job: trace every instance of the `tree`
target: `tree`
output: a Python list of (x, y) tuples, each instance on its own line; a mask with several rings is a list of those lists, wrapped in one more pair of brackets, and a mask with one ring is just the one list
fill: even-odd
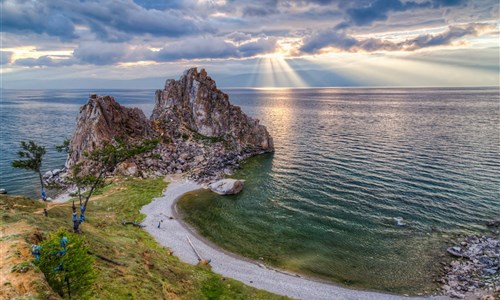
[(93, 269), (94, 258), (88, 252), (88, 248), (84, 240), (83, 236), (73, 234), (64, 229), (59, 229), (57, 232), (50, 234), (49, 238), (40, 244), (39, 257), (37, 264), (40, 269), (44, 274), (50, 286), (62, 297), (67, 296), (70, 300), (73, 296), (78, 299), (86, 299), (90, 297), (90, 288), (95, 278), (95, 273)]
[(29, 142), (21, 141), (20, 146), (22, 150), (17, 153), (21, 159), (12, 161), (12, 167), (24, 169), (33, 171), (38, 173), (41, 185), (41, 194), (44, 201), (46, 200), (45, 187), (41, 171), (42, 161), (43, 157), (46, 153), (45, 147), (37, 145), (35, 142), (30, 140)]
[[(77, 189), (77, 194), (80, 204), (80, 216), (78, 216), (76, 210), (75, 203), (73, 200), (73, 212), (72, 219), (74, 232), (79, 232), (79, 225), (86, 220), (85, 214), (89, 200), (97, 188), (104, 184), (104, 180), (107, 174), (112, 173), (118, 164), (137, 155), (146, 153), (152, 151), (158, 144), (158, 139), (148, 139), (136, 144), (129, 144), (119, 137), (115, 137), (111, 142), (104, 143), (101, 147), (89, 152), (83, 153), (87, 159), (87, 163), (79, 162), (72, 166), (67, 180), (75, 185)], [(59, 146), (69, 152), (69, 144)]]

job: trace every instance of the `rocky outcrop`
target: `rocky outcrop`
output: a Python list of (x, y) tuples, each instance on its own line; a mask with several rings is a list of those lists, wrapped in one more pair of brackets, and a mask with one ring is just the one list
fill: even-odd
[(110, 142), (115, 137), (119, 137), (129, 142), (135, 142), (154, 137), (155, 135), (150, 122), (139, 108), (129, 108), (122, 106), (116, 102), (114, 98), (109, 96), (103, 96), (91, 95), (87, 104), (81, 107), (80, 111), (77, 117), (77, 124), (70, 143), (70, 151), (66, 167), (70, 167), (79, 161), (84, 160), (83, 153), (92, 151), (106, 142)]
[(244, 185), (244, 181), (235, 179), (223, 179), (218, 181), (217, 181), (210, 184), (207, 186), (211, 189), (210, 190), (220, 195), (225, 195), (238, 194), (242, 190)]
[(118, 166), (116, 171), (129, 175), (156, 176), (174, 173), (186, 173), (193, 179), (200, 181), (211, 181), (218, 179), (238, 166), (239, 162), (250, 156), (274, 150), (273, 141), (266, 128), (256, 120), (245, 115), (239, 107), (230, 104), (228, 95), (217, 89), (215, 81), (210, 78), (204, 70), (192, 69), (186, 70), (179, 80), (167, 80), (164, 89), (156, 91), (156, 102), (151, 118), (147, 119), (140, 109), (122, 107), (112, 97), (92, 95), (88, 103), (81, 108), (77, 120), (77, 125), (70, 146), (70, 153), (66, 166), (70, 167), (79, 161), (84, 160), (83, 153), (91, 151), (106, 142), (110, 142), (114, 137), (120, 137), (130, 143), (138, 142), (149, 138), (158, 138), (160, 142), (153, 155), (137, 157)]
[(264, 152), (273, 150), (273, 141), (265, 127), (259, 124), (259, 120), (253, 119), (244, 114), (240, 108), (230, 104), (228, 95), (217, 89), (216, 84), (203, 68), (199, 73), (195, 67), (185, 71), (182, 77), (178, 80), (167, 80), (164, 89), (156, 91), (156, 102), (151, 118), (154, 123), (158, 124), (160, 128), (171, 134), (175, 134), (175, 130), (186, 134), (195, 133), (209, 140), (225, 142), (227, 146), (238, 152)]

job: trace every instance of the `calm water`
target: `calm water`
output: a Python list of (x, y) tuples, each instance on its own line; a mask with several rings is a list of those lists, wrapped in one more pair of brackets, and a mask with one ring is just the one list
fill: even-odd
[[(276, 153), (252, 158), (234, 177), (247, 179), (245, 190), (237, 196), (221, 197), (205, 192), (188, 195), (179, 204), (187, 220), (204, 235), (226, 249), (285, 268), (330, 279), (350, 285), (399, 292), (430, 291), (437, 267), (436, 260), (443, 247), (443, 236), (461, 232), (481, 232), (484, 222), (500, 215), (500, 106), (498, 89), (315, 89), (281, 90), (228, 90), (231, 101), (267, 126), (275, 141)], [(140, 107), (149, 115), (154, 104), (154, 90), (73, 91), (25, 91), (3, 90), (0, 118), (1, 132), (0, 187), (8, 189), (10, 193), (32, 196), (38, 194), (38, 183), (35, 175), (25, 171), (13, 170), (10, 166), (20, 140), (32, 139), (47, 146), (48, 152), (44, 170), (61, 167), (66, 159), (52, 147), (71, 135), (79, 108), (93, 92), (112, 95), (123, 105)], [(407, 227), (394, 226), (394, 217), (404, 217)]]
[(25, 140), (33, 140), (39, 144), (45, 146), (47, 153), (44, 159), (42, 167), (43, 172), (63, 167), (66, 157), (65, 155), (57, 152), (54, 147), (62, 143), (66, 138), (70, 138), (73, 132), (80, 106), (87, 102), (89, 94), (96, 93), (103, 95), (108, 94), (114, 96), (122, 105), (138, 107), (144, 110), (148, 117), (154, 107), (154, 91), (148, 90), (43, 90), (1, 90), (0, 115), (0, 122), (1, 126), (0, 137), (0, 188), (6, 188), (9, 194), (19, 194), (31, 197), (38, 197), (40, 190), (38, 175), (28, 171), (11, 168), (11, 161), (16, 159), (20, 141)]
[[(193, 194), (183, 198), (179, 205), (186, 219), (204, 235), (225, 248), (252, 258), (297, 271), (327, 278), (349, 285), (404, 293), (430, 291), (439, 265), (436, 261), (442, 253), (444, 236), (459, 232), (478, 232), (484, 229), (484, 222), (500, 214), (500, 159), (499, 89), (368, 89), (315, 89), (309, 90), (231, 91), (232, 100), (242, 106), (244, 111), (261, 119), (274, 137), (276, 154), (253, 158), (233, 177), (247, 179), (245, 190), (237, 196), (224, 197), (205, 192)], [(408, 226), (396, 227), (393, 217), (403, 217)]]

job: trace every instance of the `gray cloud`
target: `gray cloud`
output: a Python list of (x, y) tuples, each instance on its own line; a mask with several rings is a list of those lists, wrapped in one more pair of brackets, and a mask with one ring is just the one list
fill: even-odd
[(8, 51), (0, 51), (0, 65), (5, 65), (10, 63), (11, 62), (12, 52)]
[(356, 38), (347, 34), (343, 31), (332, 28), (318, 32), (314, 35), (305, 39), (303, 44), (300, 50), (306, 53), (318, 53), (322, 48), (331, 47), (344, 51), (356, 52), (361, 51), (371, 52), (378, 51), (411, 51), (429, 47), (448, 45), (455, 41), (467, 36), (476, 36), (485, 31), (491, 31), (495, 30), (495, 26), (490, 24), (477, 24), (473, 23), (466, 26), (449, 26), (445, 32), (433, 35), (429, 34), (420, 35), (416, 37), (400, 42), (394, 42), (375, 38), (361, 39)]
[(66, 57), (61, 59), (53, 59), (53, 56), (42, 56), (38, 58), (31, 58), (17, 59), (15, 62), (16, 65), (26, 67), (55, 67), (68, 66), (73, 65), (79, 63), (75, 59)]
[(370, 25), (377, 21), (384, 21), (388, 19), (389, 13), (394, 12), (404, 12), (404, 11), (421, 9), (436, 8), (459, 6), (464, 4), (466, 0), (439, 0), (417, 1), (385, 0), (372, 0), (366, 1), (351, 1), (346, 5), (341, 5), (341, 7), (345, 8), (345, 12), (347, 16), (347, 21), (342, 23), (343, 28), (351, 25), (362, 26)]
[(7, 32), (44, 34), (57, 37), (63, 40), (74, 40), (78, 38), (76, 26), (81, 25), (88, 26), (96, 35), (99, 39), (109, 41), (122, 41), (128, 39), (135, 35), (149, 34), (155, 36), (176, 37), (204, 33), (216, 32), (212, 26), (199, 18), (194, 18), (187, 15), (182, 10), (170, 9), (165, 10), (147, 9), (129, 0), (120, 0), (102, 1), (94, 0), (80, 1), (64, 0), (55, 2), (49, 1), (20, 1), (6, 0), (2, 2), (3, 9), (2, 30)]
[(204, 38), (198, 38), (185, 40), (167, 45), (159, 51), (151, 53), (151, 59), (157, 61), (171, 61), (187, 59), (210, 59), (233, 58), (244, 58), (266, 53), (271, 52), (276, 48), (276, 39), (272, 38), (260, 38), (256, 40), (238, 45), (227, 42), (221, 38)]
[(94, 65), (101, 66), (127, 62), (148, 61), (160, 62), (197, 59), (213, 59), (236, 58), (246, 58), (275, 51), (276, 43), (276, 38), (262, 37), (238, 44), (234, 44), (226, 41), (222, 38), (216, 38), (203, 37), (199, 38), (191, 38), (167, 44), (158, 51), (153, 51), (144, 46), (135, 46), (123, 43), (86, 42), (82, 43), (73, 51), (73, 55), (70, 57), (43, 56), (39, 58), (31, 58), (19, 59), (15, 61), (15, 65), (26, 67), (54, 67), (74, 65)]
[(27, 33), (32, 32), (38, 34), (46, 34), (50, 36), (56, 36), (63, 40), (70, 40), (76, 38), (74, 22), (65, 15), (59, 10), (51, 10), (45, 2), (27, 1), (18, 2), (8, 1), (3, 1), (2, 4), (3, 13), (1, 23), (3, 31), (19, 33)]

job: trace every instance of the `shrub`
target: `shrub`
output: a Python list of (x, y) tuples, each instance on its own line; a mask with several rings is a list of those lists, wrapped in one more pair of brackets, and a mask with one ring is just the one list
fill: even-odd
[(49, 284), (57, 293), (63, 297), (79, 299), (87, 299), (90, 295), (91, 286), (95, 277), (93, 266), (94, 258), (87, 253), (88, 249), (82, 236), (68, 232), (66, 229), (60, 229), (56, 232), (51, 234), (49, 238), (40, 244), (41, 247), (39, 259), (37, 263), (40, 269), (45, 275)]

